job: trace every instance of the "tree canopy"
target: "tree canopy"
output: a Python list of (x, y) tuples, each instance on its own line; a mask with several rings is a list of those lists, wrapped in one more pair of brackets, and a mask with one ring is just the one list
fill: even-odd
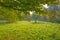
[[(41, 4), (48, 4), (49, 5), (58, 3), (57, 4), (59, 3), (59, 0), (0, 0), (0, 18), (4, 18), (10, 21), (16, 21), (18, 19), (23, 18), (28, 16), (27, 12), (28, 14), (29, 11), (33, 11), (32, 10), (37, 12), (37, 13), (41, 12), (40, 13), (45, 13), (47, 12), (40, 10), (43, 8)], [(21, 13), (22, 13), (22, 14), (21, 15)], [(44, 14), (44, 15), (45, 15), (46, 14)]]
[(56, 0), (49, 0), (51, 1), (47, 0), (0, 0), (0, 5), (2, 6), (11, 8), (22, 11), (32, 10), (36, 10), (40, 8), (41, 4), (46, 4), (44, 3), (51, 4), (56, 2)]

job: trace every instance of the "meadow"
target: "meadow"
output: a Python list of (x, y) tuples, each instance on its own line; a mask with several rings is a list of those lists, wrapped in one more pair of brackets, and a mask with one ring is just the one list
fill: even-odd
[(24, 21), (20, 22), (10, 23), (2, 23), (1, 21), (0, 26), (0, 40), (60, 40), (60, 24), (56, 23), (46, 22), (42, 22), (42, 21), (39, 23), (35, 24), (30, 22)]

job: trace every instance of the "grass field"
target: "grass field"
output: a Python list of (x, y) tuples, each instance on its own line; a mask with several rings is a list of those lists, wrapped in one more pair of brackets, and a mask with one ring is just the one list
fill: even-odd
[(19, 22), (7, 24), (8, 23), (0, 23), (0, 40), (60, 40), (60, 24), (56, 23), (45, 22), (41, 22), (37, 24), (33, 24), (29, 22), (25, 22), (27, 21), (23, 22)]

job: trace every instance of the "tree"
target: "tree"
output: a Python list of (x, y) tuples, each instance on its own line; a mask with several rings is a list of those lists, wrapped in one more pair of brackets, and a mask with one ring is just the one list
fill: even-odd
[[(42, 9), (42, 5), (40, 4), (45, 4), (46, 3), (50, 5), (51, 4), (57, 3), (56, 2), (56, 0), (49, 0), (51, 1), (47, 0), (0, 0), (0, 6), (4, 8), (5, 8), (4, 10), (3, 8), (4, 17), (7, 19), (11, 21), (16, 21), (14, 20), (18, 19), (18, 17), (20, 18), (21, 17), (19, 13), (19, 16), (17, 15), (18, 13), (16, 15), (15, 11), (17, 10), (17, 12), (23, 12), (26, 16), (28, 12), (26, 11), (30, 11), (33, 10), (37, 12), (35, 13), (42, 13), (44, 12), (40, 9)], [(8, 9), (6, 9), (6, 8), (7, 8)], [(2, 15), (3, 15), (3, 14), (2, 13)], [(8, 16), (9, 15), (11, 16)], [(9, 18), (7, 18), (7, 17), (8, 17)]]
[(4, 7), (0, 7), (0, 18), (4, 18), (2, 19), (6, 20), (10, 22), (14, 22), (18, 20), (19, 19), (18, 16), (18, 11), (17, 10), (9, 9)]
[[(23, 11), (27, 10), (25, 11), (30, 10), (35, 10), (40, 9), (38, 8), (42, 5), (39, 4), (46, 4), (44, 3), (51, 4), (53, 3), (57, 0), (49, 0), (51, 1), (47, 0), (5, 0), (2, 2), (2, 0), (1, 1), (0, 3), (3, 3), (0, 5), (3, 6), (16, 9), (22, 11)], [(2, 4), (3, 4), (4, 5), (2, 5)]]

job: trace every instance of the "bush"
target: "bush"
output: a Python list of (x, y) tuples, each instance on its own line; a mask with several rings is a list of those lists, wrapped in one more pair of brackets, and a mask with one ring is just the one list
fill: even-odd
[(0, 15), (2, 15), (2, 17), (0, 17), (0, 18), (4, 17), (2, 18), (10, 22), (15, 22), (19, 20), (17, 13), (18, 15), (18, 11), (16, 10), (5, 8), (0, 8), (1, 12), (0, 10)]

